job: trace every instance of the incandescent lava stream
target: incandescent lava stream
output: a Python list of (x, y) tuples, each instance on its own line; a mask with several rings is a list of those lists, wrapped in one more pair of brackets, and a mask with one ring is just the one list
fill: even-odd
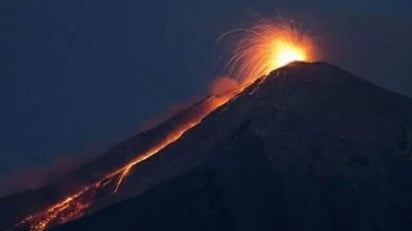
[(117, 191), (126, 177), (132, 170), (135, 166), (163, 150), (176, 141), (189, 130), (201, 122), (207, 115), (226, 103), (241, 92), (257, 79), (267, 75), (273, 70), (293, 61), (307, 61), (311, 59), (311, 53), (312, 45), (309, 39), (302, 35), (293, 28), (281, 25), (262, 24), (243, 31), (244, 35), (235, 45), (232, 57), (228, 62), (229, 70), (230, 74), (237, 79), (240, 83), (237, 89), (221, 95), (213, 95), (202, 102), (200, 112), (196, 115), (190, 118), (182, 125), (171, 131), (166, 137), (143, 153), (138, 153), (136, 157), (118, 169), (108, 173), (102, 178), (94, 183), (85, 186), (79, 191), (67, 196), (49, 207), (28, 216), (15, 226), (16, 229), (28, 229), (32, 231), (42, 231), (51, 227), (71, 221), (83, 216), (94, 202), (96, 193), (101, 189), (107, 187), (112, 187), (113, 193)]

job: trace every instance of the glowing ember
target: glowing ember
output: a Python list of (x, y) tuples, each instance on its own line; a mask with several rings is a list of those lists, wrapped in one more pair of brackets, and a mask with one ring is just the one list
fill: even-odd
[(279, 23), (275, 24), (269, 23), (264, 23), (252, 27), (248, 29), (235, 30), (225, 34), (224, 36), (237, 32), (241, 32), (242, 36), (235, 45), (232, 57), (229, 61), (229, 70), (232, 76), (236, 77), (242, 82), (250, 83), (259, 78), (270, 73), (271, 71), (294, 61), (310, 61), (313, 57), (313, 48), (312, 41), (304, 34), (300, 32), (294, 27), (285, 23)]
[[(105, 175), (102, 179), (92, 184), (84, 186), (81, 190), (70, 195), (58, 202), (45, 209), (27, 217), (16, 226), (16, 228), (26, 227), (33, 231), (41, 231), (59, 224), (65, 223), (83, 216), (84, 214), (96, 200), (95, 195), (97, 191), (106, 187), (111, 187), (115, 193), (118, 190), (122, 183), (135, 166), (156, 154), (177, 140), (189, 130), (198, 124), (209, 114), (241, 92), (257, 79), (266, 75), (272, 70), (296, 60), (306, 61), (312, 58), (312, 48), (310, 40), (305, 36), (301, 35), (296, 29), (282, 25), (278, 26), (274, 26), (270, 24), (261, 24), (246, 30), (236, 30), (245, 32), (243, 36), (236, 45), (233, 55), (229, 62), (229, 68), (232, 75), (239, 79), (241, 84), (239, 85), (226, 80), (218, 82), (219, 88), (225, 90), (218, 95), (214, 95), (209, 98), (200, 105), (201, 109), (197, 114), (188, 119), (180, 126), (171, 131), (167, 136), (158, 143), (144, 152), (139, 154), (133, 159), (118, 169)], [(231, 83), (231, 87), (236, 89), (227, 91), (227, 86), (220, 86), (225, 83)]]

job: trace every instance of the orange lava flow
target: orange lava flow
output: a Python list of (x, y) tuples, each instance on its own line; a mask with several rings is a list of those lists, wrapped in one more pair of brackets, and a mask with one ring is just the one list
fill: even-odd
[(108, 174), (96, 183), (86, 186), (82, 190), (67, 197), (46, 209), (27, 217), (15, 227), (28, 227), (32, 231), (42, 231), (52, 226), (74, 220), (84, 215), (84, 211), (92, 205), (91, 199), (97, 190), (107, 185), (112, 181), (116, 181), (115, 192), (117, 191), (124, 180), (133, 167), (154, 155), (165, 148), (170, 144), (177, 140), (186, 132), (201, 122), (202, 119), (217, 108), (230, 100), (236, 92), (231, 92), (223, 95), (212, 96), (201, 105), (202, 107), (200, 112), (195, 116), (189, 119), (181, 126), (172, 131), (169, 135), (147, 151), (140, 154), (135, 158), (119, 169)]
[(203, 105), (202, 112), (192, 118), (183, 125), (171, 133), (157, 145), (153, 147), (146, 152), (140, 155), (125, 166), (120, 170), (113, 173), (112, 175), (116, 175), (120, 174), (119, 180), (116, 185), (115, 192), (117, 191), (124, 179), (133, 167), (139, 163), (149, 158), (180, 138), (184, 133), (192, 128), (201, 122), (201, 120), (205, 117), (211, 112), (225, 103), (232, 98), (232, 93), (228, 93), (228, 94), (216, 96), (213, 96)]
[(310, 40), (306, 37), (300, 35), (296, 30), (281, 25), (274, 26), (270, 24), (263, 24), (244, 30), (245, 36), (240, 39), (235, 47), (233, 55), (229, 62), (229, 68), (232, 76), (236, 77), (240, 82), (239, 86), (234, 90), (220, 95), (213, 95), (201, 104), (201, 111), (191, 118), (189, 118), (180, 126), (171, 131), (167, 136), (158, 143), (144, 152), (138, 154), (136, 158), (130, 161), (118, 169), (105, 175), (103, 178), (92, 184), (84, 186), (81, 190), (68, 196), (60, 201), (43, 210), (29, 216), (14, 227), (16, 228), (27, 228), (32, 231), (42, 231), (51, 227), (71, 221), (83, 216), (94, 202), (96, 191), (113, 183), (114, 185), (114, 192), (117, 192), (122, 183), (135, 166), (151, 157), (167, 147), (182, 137), (185, 133), (198, 124), (210, 113), (226, 103), (241, 92), (257, 79), (265, 76), (275, 69), (296, 60), (305, 61), (311, 57), (311, 52), (312, 46)]

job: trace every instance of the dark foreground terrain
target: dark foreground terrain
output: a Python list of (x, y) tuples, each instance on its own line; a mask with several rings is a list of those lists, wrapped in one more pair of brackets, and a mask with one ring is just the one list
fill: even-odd
[[(293, 231), (314, 230), (319, 231), (340, 230), (379, 231), (412, 230), (412, 100), (373, 85), (334, 66), (324, 63), (293, 63), (271, 73), (267, 78), (254, 84), (234, 99), (211, 114), (201, 123), (165, 150), (137, 167), (127, 179), (118, 195), (98, 202), (86, 217), (54, 228), (59, 231), (78, 230), (180, 230), (230, 231), (235, 230), (266, 230)], [(116, 159), (115, 155), (106, 154), (95, 164), (88, 164), (95, 169), (105, 169), (105, 164), (109, 165), (109, 158)], [(90, 177), (85, 169), (77, 173), (77, 177)], [(9, 206), (18, 200), (8, 200)], [(146, 144), (142, 142), (135, 149)]]

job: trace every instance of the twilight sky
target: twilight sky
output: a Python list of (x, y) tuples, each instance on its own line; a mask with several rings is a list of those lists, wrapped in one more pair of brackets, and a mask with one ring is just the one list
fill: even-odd
[(322, 60), (331, 62), (386, 88), (412, 97), (412, 76), (410, 70), (412, 66), (412, 0), (348, 0), (344, 1), (320, 0), (212, 0), (205, 1), (185, 0), (150, 0), (1, 0), (0, 7), (0, 122), (0, 194), (6, 186), (5, 180), (16, 176), (15, 172), (25, 172), (31, 174), (41, 174), (51, 165), (60, 166), (66, 159), (83, 159), (129, 136), (139, 130), (144, 121), (162, 114), (169, 107), (206, 94), (208, 82), (220, 72), (216, 68), (223, 60), (218, 60), (223, 48), (215, 41), (219, 35), (231, 29), (238, 28), (257, 19), (275, 16), (277, 12), (301, 22), (306, 30), (314, 37)]

